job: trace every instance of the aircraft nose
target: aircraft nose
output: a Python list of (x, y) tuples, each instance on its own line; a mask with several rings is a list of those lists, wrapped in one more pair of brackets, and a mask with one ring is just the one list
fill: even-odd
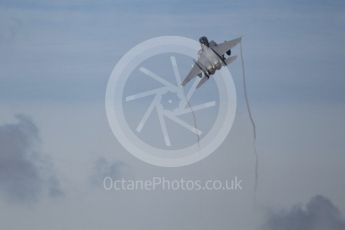
[(207, 45), (205, 46), (209, 46), (209, 44), (208, 40), (206, 36), (203, 36), (199, 38), (199, 42), (202, 44)]

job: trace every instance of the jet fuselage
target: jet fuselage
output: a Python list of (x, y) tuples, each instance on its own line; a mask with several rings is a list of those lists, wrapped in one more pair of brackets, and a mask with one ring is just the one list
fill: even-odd
[(203, 55), (206, 57), (204, 58), (200, 58), (200, 64), (206, 68), (208, 75), (212, 75), (223, 66), (223, 62), (220, 57), (217, 56), (213, 50), (209, 47), (203, 44), (201, 44), (202, 49), (200, 51), (199, 56)]

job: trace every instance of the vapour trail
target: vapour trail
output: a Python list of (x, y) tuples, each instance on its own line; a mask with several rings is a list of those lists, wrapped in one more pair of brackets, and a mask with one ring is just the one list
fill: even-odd
[[(185, 99), (187, 102), (187, 104), (192, 114), (193, 119), (194, 127), (198, 129), (196, 117), (193, 109), (190, 103), (191, 98), (188, 99), (186, 96), (185, 90), (183, 86), (183, 92)], [(197, 135), (197, 141), (199, 149), (200, 149), (200, 136), (197, 132), (196, 137)]]
[[(182, 91), (185, 99), (187, 103), (186, 105), (188, 106), (192, 114), (194, 128), (198, 129), (196, 117), (193, 109), (190, 103), (191, 98), (194, 91), (190, 91), (190, 94), (189, 92), (187, 97), (185, 90), (186, 89), (182, 86), (181, 85), (181, 79), (180, 74), (178, 70), (176, 59), (174, 56), (172, 56), (170, 57), (174, 72), (174, 73), (176, 80), (178, 86), (182, 87)], [(198, 146), (200, 149), (200, 137), (198, 133), (196, 133)], [(194, 86), (195, 85), (191, 86), (194, 87)]]
[(243, 84), (245, 100), (247, 109), (252, 126), (253, 130), (253, 143), (255, 159), (255, 171), (254, 194), (254, 199), (256, 202), (256, 196), (258, 185), (258, 168), (259, 166), (257, 149), (256, 144), (256, 126), (250, 107), (250, 105), (247, 93), (247, 88), (245, 71), (243, 53), (242, 42), (241, 40), (240, 44), (241, 62), (242, 66)]

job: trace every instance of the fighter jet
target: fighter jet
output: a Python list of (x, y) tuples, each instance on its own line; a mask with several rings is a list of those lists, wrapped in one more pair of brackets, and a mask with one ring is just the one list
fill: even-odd
[(223, 66), (225, 66), (233, 62), (238, 56), (231, 56), (231, 49), (241, 42), (241, 37), (228, 41), (218, 44), (214, 40), (209, 42), (207, 37), (202, 36), (199, 40), (201, 48), (198, 52), (198, 59), (196, 62), (194, 59), (194, 64), (191, 70), (187, 76), (182, 83), (182, 86), (184, 86), (195, 77), (197, 76), (201, 78), (200, 82), (198, 83), (197, 88), (204, 84), (210, 77), (212, 75)]

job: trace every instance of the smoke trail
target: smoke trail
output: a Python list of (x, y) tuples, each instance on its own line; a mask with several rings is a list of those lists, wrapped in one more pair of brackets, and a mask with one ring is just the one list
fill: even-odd
[(255, 160), (255, 180), (254, 189), (255, 195), (254, 199), (256, 200), (256, 196), (258, 185), (258, 166), (259, 166), (257, 149), (256, 144), (256, 125), (254, 120), (252, 114), (250, 107), (249, 101), (247, 93), (247, 88), (245, 72), (244, 62), (242, 46), (242, 40), (240, 43), (241, 62), (242, 66), (243, 82), (244, 93), (246, 105), (250, 120), (252, 125), (253, 131), (253, 141)]
[[(194, 128), (198, 129), (196, 117), (194, 112), (191, 106), (190, 102), (191, 98), (189, 99), (187, 99), (187, 98), (184, 87), (183, 86), (183, 91), (184, 97), (190, 110), (191, 110), (192, 116), (193, 118)], [(200, 150), (200, 135), (197, 133), (196, 132), (198, 146)]]

